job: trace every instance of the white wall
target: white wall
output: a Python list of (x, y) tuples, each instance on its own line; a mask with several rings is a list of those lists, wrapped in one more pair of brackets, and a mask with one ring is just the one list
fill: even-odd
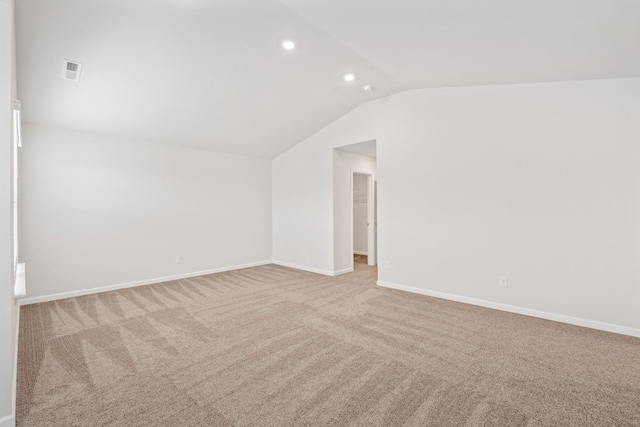
[[(640, 334), (640, 263), (640, 102), (640, 78), (607, 80), (435, 89), (409, 91), (359, 107), (274, 160), (274, 257), (328, 269), (334, 250), (329, 238), (333, 220), (328, 204), (332, 190), (331, 148), (366, 140), (377, 139), (379, 261), (390, 261), (390, 269), (379, 269), (380, 282), (544, 312), (571, 322), (573, 317), (596, 326)], [(304, 197), (293, 177), (293, 171), (306, 171), (305, 187), (313, 189), (317, 197)], [(305, 259), (298, 256), (304, 247), (315, 247), (313, 256)], [(509, 288), (498, 287), (498, 276), (509, 276)], [(286, 228), (286, 221), (298, 222), (294, 233)]]
[(353, 268), (353, 237), (352, 226), (353, 220), (352, 213), (353, 199), (351, 179), (352, 180), (352, 169), (369, 171), (375, 174), (376, 170), (376, 159), (374, 158), (338, 149), (334, 151), (334, 160), (333, 164), (334, 172), (333, 177), (334, 237), (334, 273), (344, 272)]
[[(353, 246), (355, 254), (367, 254), (368, 249), (367, 222), (367, 207), (368, 205), (366, 196), (368, 179), (366, 175), (358, 174), (354, 174), (353, 179), (354, 200), (353, 205)], [(355, 195), (359, 192), (359, 196)]]
[[(224, 154), (175, 146), (108, 139), (92, 135), (26, 125), (21, 156), (21, 256), (27, 266), (28, 298), (83, 290), (266, 261), (271, 260), (271, 161), (263, 159)], [(177, 255), (182, 257), (181, 265), (174, 262)]]
[[(333, 152), (322, 146), (297, 145), (272, 161), (273, 190), (272, 196), (273, 204), (273, 236), (279, 236), (273, 240), (273, 258), (275, 262), (293, 266), (303, 267), (309, 270), (325, 274), (333, 274), (333, 170), (332, 166)], [(298, 163), (297, 158), (305, 160)], [(317, 161), (310, 160), (317, 156)]]
[(11, 228), (12, 230), (11, 211), (11, 151), (12, 143), (11, 132), (12, 110), (12, 100), (15, 95), (12, 83), (12, 75), (13, 63), (12, 57), (13, 43), (13, 2), (6, 0), (0, 0), (0, 174), (2, 181), (0, 188), (0, 261), (0, 318), (0, 426), (7, 427), (14, 425), (14, 369), (16, 321), (17, 311), (14, 304), (13, 289), (14, 285)]
[(353, 182), (353, 187), (354, 191), (364, 192), (367, 191), (367, 184), (368, 180), (367, 176), (362, 174), (357, 173), (354, 175)]

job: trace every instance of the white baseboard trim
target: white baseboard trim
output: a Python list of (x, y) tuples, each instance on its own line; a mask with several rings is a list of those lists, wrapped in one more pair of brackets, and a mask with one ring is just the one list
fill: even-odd
[(354, 254), (357, 255), (361, 255), (368, 256), (368, 252), (366, 251), (358, 251), (354, 250)]
[(330, 276), (338, 276), (344, 274), (349, 273), (354, 271), (353, 266), (345, 269), (333, 271), (324, 270), (298, 265), (280, 261), (273, 260), (272, 263), (278, 265), (291, 268), (310, 272), (323, 275)]
[(15, 419), (14, 415), (9, 415), (11, 416), (6, 416), (2, 418), (0, 418), (0, 427), (15, 427)]
[(350, 267), (345, 269), (335, 271), (333, 272), (333, 276), (338, 276), (340, 275), (349, 273), (354, 271), (354, 267)]
[(306, 271), (323, 275), (330, 276), (334, 276), (334, 272), (303, 266), (281, 261), (273, 260), (271, 263), (282, 266), (295, 269)]
[(156, 278), (138, 281), (100, 287), (81, 290), (47, 295), (38, 297), (26, 298), (19, 300), (20, 305), (26, 305), (86, 295), (105, 292), (127, 288), (165, 282), (204, 275), (217, 273), (234, 270), (264, 265), (272, 263), (271, 259), (264, 261), (225, 267), (189, 273)]
[(637, 337), (640, 338), (640, 329), (596, 321), (564, 315), (552, 313), (505, 304), (434, 291), (382, 281), (377, 281), (378, 286), (389, 288), (440, 298), (508, 312), (530, 316), (574, 325), (610, 332)]

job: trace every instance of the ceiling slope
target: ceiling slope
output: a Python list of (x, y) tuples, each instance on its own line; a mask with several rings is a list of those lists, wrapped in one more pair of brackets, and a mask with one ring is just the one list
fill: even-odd
[[(403, 90), (401, 85), (302, 18), (275, 1), (172, 1), (166, 2), (131, 0), (19, 0), (17, 9), (19, 93), (24, 106), (24, 121), (126, 138), (166, 142), (232, 153), (272, 158), (362, 103)], [(76, 83), (60, 78), (64, 58), (83, 63), (81, 79)], [(299, 46), (292, 52), (284, 51), (279, 44), (284, 37), (294, 38)], [(358, 80), (348, 85), (341, 78), (345, 72), (355, 72)], [(361, 89), (364, 82), (375, 84), (376, 90), (367, 93)]]
[(640, 1), (635, 0), (475, 0), (401, 0), (372, 2), (367, 0), (282, 0), (288, 7), (307, 19), (407, 87), (412, 88), (462, 86), (631, 77), (640, 76)]
[[(640, 2), (628, 0), (535, 0), (426, 0), (420, 1), (306, 0), (16, 0), (18, 80), (24, 120), (33, 123), (136, 140), (155, 141), (271, 159), (362, 103), (413, 88), (640, 76), (640, 24)], [(61, 79), (63, 59), (82, 62), (82, 75), (79, 83)], [(298, 46), (291, 52), (283, 50), (279, 43), (285, 38), (293, 38)], [(341, 76), (349, 71), (356, 75), (355, 82), (345, 83)], [(375, 86), (371, 93), (361, 90), (366, 83)]]

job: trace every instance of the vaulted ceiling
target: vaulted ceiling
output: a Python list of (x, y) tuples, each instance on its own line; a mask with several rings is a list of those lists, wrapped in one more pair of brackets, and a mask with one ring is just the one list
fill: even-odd
[[(631, 77), (640, 77), (640, 0), (185, 0), (16, 0), (17, 53), (19, 94), (26, 122), (137, 140), (163, 142), (239, 154), (273, 158), (357, 106), (405, 90), (418, 88)], [(64, 58), (83, 63), (80, 82), (72, 82), (61, 78)], [(297, 47), (289, 52), (280, 46), (283, 39), (293, 39)], [(346, 83), (341, 76), (353, 72), (356, 80)], [(373, 91), (363, 91), (363, 85), (373, 85)]]

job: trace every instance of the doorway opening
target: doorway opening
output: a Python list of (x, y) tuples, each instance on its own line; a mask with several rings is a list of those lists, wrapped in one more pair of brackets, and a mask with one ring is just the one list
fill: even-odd
[(352, 253), (354, 257), (354, 268), (357, 261), (364, 261), (363, 257), (366, 257), (366, 263), (371, 266), (377, 265), (376, 246), (376, 220), (375, 216), (376, 212), (375, 198), (376, 192), (375, 181), (375, 177), (372, 171), (352, 169), (351, 192), (353, 199), (351, 212), (352, 224), (351, 238), (352, 248)]
[[(357, 265), (363, 268), (369, 268), (377, 265), (377, 258), (378, 248), (376, 212), (377, 208), (376, 185), (377, 164), (376, 153), (376, 140), (363, 142), (334, 148), (333, 153), (333, 208), (334, 214), (333, 229), (334, 251), (334, 267), (333, 276), (352, 272)], [(354, 262), (354, 255), (356, 260), (361, 262)]]

